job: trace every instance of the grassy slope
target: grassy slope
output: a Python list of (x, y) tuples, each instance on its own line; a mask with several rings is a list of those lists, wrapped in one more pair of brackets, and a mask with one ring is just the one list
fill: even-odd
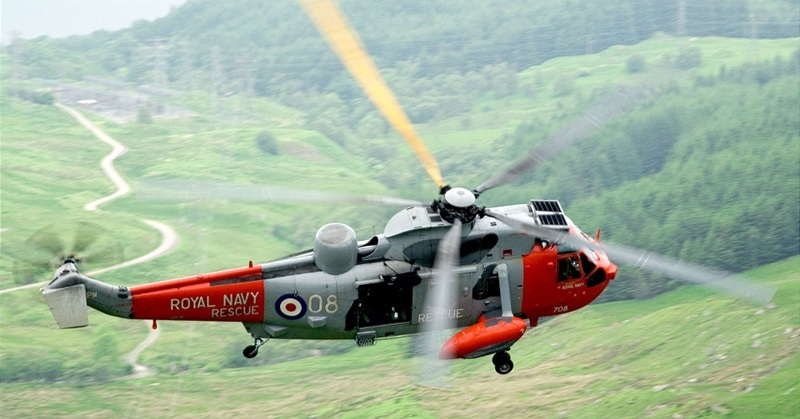
[[(96, 384), (4, 384), (1, 399), (6, 416), (30, 415), (123, 416), (218, 416), (248, 414), (273, 417), (326, 415), (361, 416), (510, 416), (547, 417), (563, 414), (568, 417), (637, 416), (648, 415), (658, 417), (715, 415), (729, 412), (735, 417), (789, 417), (800, 414), (797, 372), (800, 367), (800, 317), (796, 309), (800, 303), (800, 256), (747, 273), (752, 279), (779, 287), (774, 306), (765, 310), (687, 286), (651, 300), (596, 305), (542, 324), (527, 334), (512, 350), (517, 368), (507, 377), (495, 374), (488, 359), (454, 361), (450, 390), (433, 390), (414, 385), (415, 360), (406, 357), (408, 339), (381, 340), (375, 347), (357, 349), (342, 355), (311, 358), (267, 366), (207, 372), (196, 371), (137, 380)], [(262, 356), (270, 356), (269, 345)]]

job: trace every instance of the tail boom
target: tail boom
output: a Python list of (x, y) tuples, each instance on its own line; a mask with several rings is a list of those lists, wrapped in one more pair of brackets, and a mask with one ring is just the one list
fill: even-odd
[(113, 286), (88, 277), (78, 272), (73, 261), (68, 260), (56, 270), (55, 278), (41, 291), (60, 329), (88, 326), (88, 306), (109, 315), (131, 319), (164, 320), (193, 320), (247, 322), (264, 322), (265, 292), (260, 265), (130, 287)]
[(265, 290), (261, 265), (184, 278), (139, 286), (131, 288), (134, 317), (145, 319), (192, 320), (246, 322), (264, 322)]

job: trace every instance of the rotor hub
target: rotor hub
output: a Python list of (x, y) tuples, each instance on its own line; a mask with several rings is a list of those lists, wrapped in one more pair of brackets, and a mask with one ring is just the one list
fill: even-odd
[(444, 197), (445, 202), (450, 205), (456, 208), (467, 208), (471, 206), (475, 203), (476, 199), (475, 194), (465, 188), (460, 187), (456, 187), (452, 188), (445, 192)]
[(470, 223), (478, 216), (483, 216), (485, 208), (475, 206), (476, 196), (473, 192), (465, 188), (458, 187), (452, 188), (446, 184), (440, 192), (443, 196), (435, 200), (432, 206), (445, 221), (452, 223), (456, 220), (458, 220), (465, 224)]

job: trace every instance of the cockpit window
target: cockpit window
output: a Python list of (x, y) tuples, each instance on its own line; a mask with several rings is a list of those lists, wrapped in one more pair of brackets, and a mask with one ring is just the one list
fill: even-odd
[(575, 280), (589, 275), (595, 270), (597, 266), (585, 252), (574, 252), (570, 254), (560, 254), (558, 260), (558, 278), (560, 281)]
[(580, 253), (580, 257), (583, 269), (584, 275), (588, 275), (594, 270), (596, 266), (584, 252)]
[(582, 275), (578, 255), (574, 253), (573, 254), (561, 257), (558, 260), (558, 279), (562, 281), (572, 280), (581, 278)]

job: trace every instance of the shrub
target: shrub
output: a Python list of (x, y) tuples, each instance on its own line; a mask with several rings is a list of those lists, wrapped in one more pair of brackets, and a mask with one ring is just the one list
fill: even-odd
[(677, 56), (675, 64), (678, 68), (685, 69), (689, 69), (699, 67), (702, 61), (702, 54), (700, 49), (696, 47), (686, 47), (681, 49)]
[(646, 71), (646, 61), (645, 57), (641, 54), (634, 54), (629, 57), (626, 63), (627, 71), (632, 74), (635, 73), (640, 73)]
[(144, 124), (148, 124), (152, 123), (152, 117), (151, 113), (148, 109), (143, 107), (138, 110), (137, 115), (137, 121), (140, 123)]
[(258, 133), (255, 140), (258, 148), (263, 152), (269, 154), (274, 155), (278, 155), (280, 152), (277, 141), (274, 136), (270, 133), (264, 130)]

